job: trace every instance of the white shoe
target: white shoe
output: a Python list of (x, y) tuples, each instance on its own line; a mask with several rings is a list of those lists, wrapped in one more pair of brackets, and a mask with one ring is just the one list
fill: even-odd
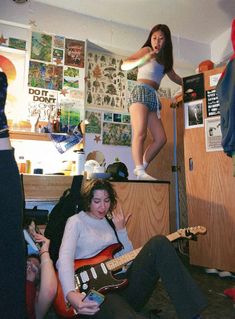
[(156, 181), (157, 179), (149, 175), (145, 172), (142, 173), (137, 175), (137, 180), (149, 180)]

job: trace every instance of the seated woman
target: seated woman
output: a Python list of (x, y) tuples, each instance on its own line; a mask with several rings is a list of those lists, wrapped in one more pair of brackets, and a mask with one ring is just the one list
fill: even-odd
[(34, 240), (41, 245), (40, 251), (39, 255), (29, 255), (27, 259), (26, 287), (26, 296), (27, 314), (29, 319), (40, 319), (44, 318), (50, 307), (53, 301), (57, 291), (57, 281), (53, 264), (49, 254), (49, 246), (50, 242), (47, 238), (40, 234), (36, 233), (34, 235)]
[[(200, 318), (200, 313), (207, 304), (203, 295), (180, 260), (173, 246), (165, 236), (155, 236), (147, 242), (123, 275), (128, 281), (128, 285), (119, 291), (106, 294), (105, 299), (101, 306), (96, 302), (83, 299), (90, 280), (94, 279), (92, 286), (101, 281), (101, 287), (110, 285), (105, 276), (109, 272), (105, 265), (104, 260), (100, 260), (100, 267), (93, 267), (88, 271), (82, 271), (80, 278), (76, 272), (76, 281), (79, 287), (75, 287), (75, 274), (74, 259), (84, 260), (88, 258), (93, 266), (95, 259), (91, 261), (92, 257), (96, 256), (119, 241), (122, 245), (122, 249), (113, 257), (122, 256), (128, 252), (132, 252), (133, 248), (125, 226), (130, 214), (125, 216), (121, 208), (117, 206), (117, 195), (111, 183), (105, 180), (92, 180), (85, 184), (82, 191), (84, 206), (84, 210), (72, 216), (67, 221), (57, 263), (60, 281), (62, 286), (63, 295), (59, 303), (60, 307), (64, 300), (79, 314), (79, 319), (135, 319), (146, 318), (140, 312), (156, 287), (157, 281), (161, 279), (174, 305), (179, 318), (184, 319)], [(55, 306), (58, 298), (57, 294)], [(112, 221), (110, 225), (110, 217)]]

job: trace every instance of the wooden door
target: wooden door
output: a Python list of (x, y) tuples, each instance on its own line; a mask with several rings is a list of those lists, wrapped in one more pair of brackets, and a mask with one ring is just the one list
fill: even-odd
[[(209, 268), (213, 268), (231, 271), (235, 271), (235, 242), (234, 238), (235, 232), (235, 179), (232, 173), (232, 159), (227, 156), (223, 151), (218, 151), (206, 152), (205, 131), (205, 127), (185, 129), (184, 140), (185, 165), (186, 183), (189, 225), (204, 225), (207, 229), (207, 234), (199, 239), (196, 243), (190, 241), (190, 260), (191, 264), (203, 266)], [(205, 81), (205, 90), (212, 89), (209, 83), (209, 77), (214, 74), (221, 73), (223, 68), (206, 71), (204, 75)], [(204, 121), (207, 116), (206, 107), (206, 98), (203, 101), (203, 115)], [(191, 170), (189, 163), (191, 160)]]

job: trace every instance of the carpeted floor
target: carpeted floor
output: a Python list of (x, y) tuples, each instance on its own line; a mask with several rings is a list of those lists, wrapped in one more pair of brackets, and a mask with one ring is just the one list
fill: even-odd
[[(195, 280), (201, 288), (204, 293), (208, 299), (208, 306), (201, 315), (203, 319), (235, 319), (235, 305), (231, 299), (227, 297), (223, 293), (225, 289), (235, 287), (235, 279), (230, 277), (224, 278), (223, 279), (218, 276), (218, 274), (207, 274), (204, 268), (195, 266), (189, 265), (188, 258), (180, 254), (179, 255), (186, 266)], [(146, 310), (153, 309), (157, 309), (158, 312), (153, 315), (150, 319), (178, 319), (173, 306), (170, 301), (163, 287), (161, 282), (159, 282), (151, 298), (146, 306)], [(46, 319), (56, 319), (58, 318), (51, 309)]]
[[(202, 290), (207, 297), (208, 301), (208, 306), (201, 315), (203, 319), (235, 319), (235, 303), (223, 293), (225, 289), (235, 287), (235, 279), (230, 277), (224, 278), (223, 279), (218, 276), (218, 274), (207, 274), (204, 268), (195, 266), (189, 265), (187, 257), (181, 256), (182, 260), (189, 270), (191, 274)], [(174, 308), (169, 299), (160, 281), (157, 288), (153, 294), (147, 306), (147, 307), (151, 309), (156, 308), (162, 311), (154, 318), (169, 319), (178, 319), (175, 312)]]

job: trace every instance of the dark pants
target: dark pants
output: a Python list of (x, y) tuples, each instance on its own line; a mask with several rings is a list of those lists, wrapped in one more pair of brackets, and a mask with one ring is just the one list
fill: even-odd
[[(129, 283), (127, 287), (118, 293), (111, 293), (106, 296), (105, 301), (102, 305), (100, 310), (95, 316), (89, 317), (95, 319), (137, 319), (146, 318), (138, 313), (148, 300), (156, 286), (158, 279), (161, 278), (163, 284), (173, 304), (180, 319), (191, 319), (205, 308), (207, 304), (206, 300), (179, 258), (173, 246), (167, 238), (163, 236), (156, 236), (151, 239), (143, 248), (132, 264), (127, 273)], [(80, 318), (90, 318), (87, 316), (80, 316)]]
[(22, 193), (19, 172), (15, 160), (13, 150), (8, 150), (4, 151), (0, 151), (0, 220), (1, 224), (0, 237), (0, 295), (0, 319), (25, 319), (25, 270), (26, 266), (25, 253), (25, 249), (22, 228)]

